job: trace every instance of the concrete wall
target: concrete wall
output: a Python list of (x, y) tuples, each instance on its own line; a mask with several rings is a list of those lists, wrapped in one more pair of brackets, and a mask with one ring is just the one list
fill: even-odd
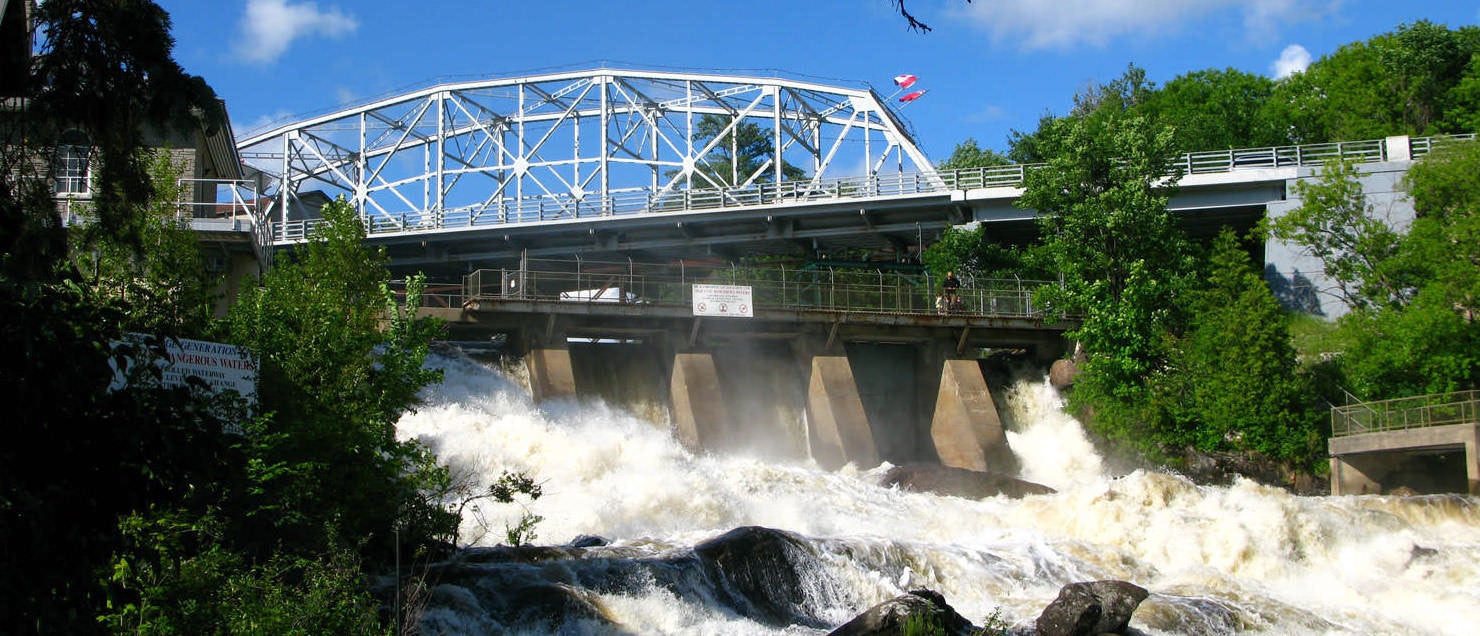
[(1422, 493), (1452, 492), (1459, 491), (1480, 496), (1480, 424), (1461, 424), (1338, 437), (1329, 439), (1332, 495), (1384, 493), (1398, 487), (1408, 487)]
[[(1323, 263), (1297, 245), (1271, 239), (1265, 245), (1265, 277), (1285, 308), (1334, 319), (1349, 311), (1340, 298), (1336, 284), (1325, 275)], [(1408, 137), (1388, 139), (1388, 157), (1403, 159), (1380, 163), (1358, 164), (1359, 179), (1368, 203), (1370, 215), (1385, 222), (1395, 230), (1406, 231), (1415, 215), (1411, 200), (1402, 189), (1401, 182), (1412, 162), (1408, 160)], [(1279, 219), (1302, 206), (1304, 201), (1296, 187), (1299, 183), (1318, 183), (1320, 168), (1299, 168), (1297, 177), (1286, 183), (1286, 200), (1268, 203), (1266, 215), (1269, 220)]]

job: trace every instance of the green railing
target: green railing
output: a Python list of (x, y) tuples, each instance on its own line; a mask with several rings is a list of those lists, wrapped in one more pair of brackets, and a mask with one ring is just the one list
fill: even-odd
[(1332, 437), (1418, 428), (1480, 422), (1480, 390), (1464, 391), (1359, 403), (1332, 408)]
[(770, 267), (734, 267), (715, 265), (618, 263), (613, 262), (530, 260), (522, 268), (477, 270), (465, 276), (461, 289), (435, 288), (423, 297), (423, 306), (456, 306), (473, 300), (497, 300), (619, 304), (653, 306), (692, 306), (694, 284), (740, 285), (750, 287), (754, 310), (804, 310), (907, 315), (960, 315), (1013, 318), (1042, 318), (1044, 309), (1034, 303), (1033, 291), (1049, 282), (1028, 280), (966, 279), (958, 292), (959, 301), (951, 305), (940, 301), (938, 280), (924, 274), (846, 268)]

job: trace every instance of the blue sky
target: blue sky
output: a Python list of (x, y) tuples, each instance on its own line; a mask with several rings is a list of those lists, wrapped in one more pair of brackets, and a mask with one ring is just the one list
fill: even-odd
[(545, 71), (608, 67), (737, 73), (760, 71), (852, 85), (865, 81), (887, 95), (897, 74), (916, 74), (928, 94), (901, 110), (917, 132), (919, 144), (934, 162), (945, 159), (958, 142), (970, 137), (987, 147), (1005, 151), (1011, 130), (1031, 131), (1043, 112), (1065, 113), (1077, 89), (1117, 77), (1134, 62), (1158, 85), (1188, 71), (1228, 67), (1273, 77), (1298, 69), (1344, 45), (1423, 19), (1455, 27), (1480, 23), (1480, 1), (1333, 0), (906, 0), (911, 12), (934, 29), (928, 33), (912, 33), (889, 0), (731, 1), (423, 0), (155, 0), (173, 16), (177, 60), (190, 72), (203, 76), (227, 102), (238, 135), (306, 115), (331, 112), (353, 103), (432, 85), (442, 80), (511, 77)]

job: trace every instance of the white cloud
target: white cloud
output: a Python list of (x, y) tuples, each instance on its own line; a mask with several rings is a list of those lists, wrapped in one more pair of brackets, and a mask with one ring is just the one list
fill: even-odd
[(1032, 50), (1053, 49), (1067, 50), (1083, 46), (1104, 47), (1116, 39), (1132, 37), (1161, 37), (1181, 29), (1188, 23), (1206, 17), (1232, 12), (1239, 13), (1245, 29), (1251, 39), (1267, 38), (1283, 24), (1313, 19), (1327, 14), (1341, 4), (1342, 0), (1060, 0), (1054, 3), (1035, 0), (994, 0), (968, 4), (959, 10), (965, 18), (988, 30), (996, 43)]
[(259, 63), (271, 63), (284, 54), (295, 40), (310, 35), (318, 35), (337, 38), (349, 34), (358, 28), (358, 22), (351, 15), (332, 7), (321, 11), (314, 2), (293, 3), (288, 0), (248, 0), (241, 28), (242, 38), (235, 49), (247, 61)]
[(1283, 49), (1279, 58), (1271, 66), (1275, 79), (1282, 79), (1305, 70), (1311, 63), (1311, 54), (1302, 46), (1298, 44), (1291, 44)]

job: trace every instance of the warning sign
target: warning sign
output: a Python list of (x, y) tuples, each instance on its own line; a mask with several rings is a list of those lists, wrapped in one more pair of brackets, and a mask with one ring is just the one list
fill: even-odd
[[(163, 357), (153, 360), (162, 373), (160, 380), (167, 387), (188, 386), (187, 377), (194, 377), (210, 387), (212, 391), (233, 390), (251, 403), (255, 403), (257, 364), (246, 350), (232, 345), (180, 338), (163, 338)], [(115, 377), (111, 388), (116, 390), (124, 385), (128, 367), (120, 369), (115, 366)], [(130, 334), (131, 344), (144, 347), (151, 337), (140, 334)], [(132, 365), (134, 360), (128, 359), (127, 364)]]
[(693, 308), (693, 315), (700, 316), (740, 317), (749, 318), (753, 317), (752, 290), (751, 286), (694, 284), (692, 288)]

